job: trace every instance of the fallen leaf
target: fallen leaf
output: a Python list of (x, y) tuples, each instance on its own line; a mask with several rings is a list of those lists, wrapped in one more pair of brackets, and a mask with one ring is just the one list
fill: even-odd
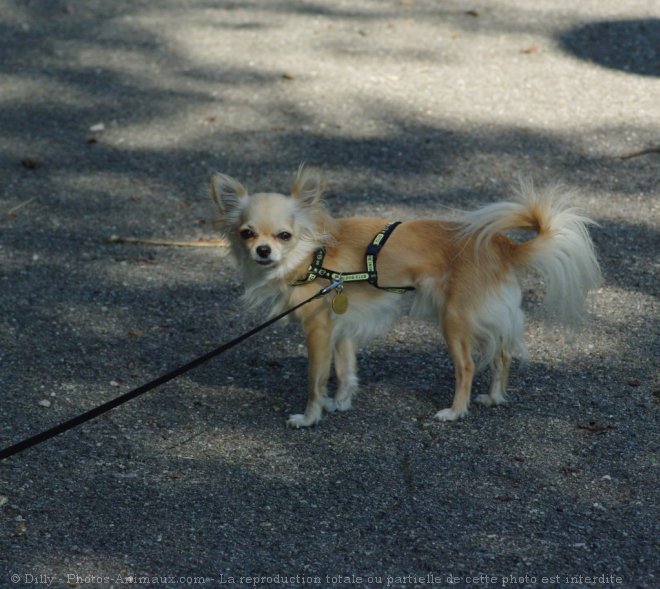
[(25, 168), (30, 170), (34, 170), (38, 168), (41, 164), (38, 160), (30, 156), (26, 156), (21, 159), (21, 165)]
[(578, 429), (582, 429), (590, 432), (591, 433), (596, 433), (601, 434), (617, 428), (611, 424), (599, 424), (594, 421), (590, 421), (590, 422), (577, 425)]

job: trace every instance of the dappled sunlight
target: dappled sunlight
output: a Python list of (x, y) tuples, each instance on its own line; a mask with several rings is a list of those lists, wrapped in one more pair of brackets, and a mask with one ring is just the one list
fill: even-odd
[[(5, 446), (129, 391), (257, 326), (270, 309), (249, 313), (242, 307), (240, 276), (225, 247), (194, 247), (218, 236), (208, 181), (214, 170), (239, 179), (251, 191), (289, 192), (295, 171), (303, 160), (324, 170), (331, 214), (381, 216), (388, 219), (435, 218), (511, 197), (521, 176), (540, 186), (560, 184), (597, 224), (589, 228), (605, 277), (583, 329), (572, 335), (543, 327), (535, 313), (543, 288), (535, 278), (523, 284), (530, 360), (512, 366), (508, 404), (488, 409), (473, 403), (466, 418), (449, 425), (432, 418), (452, 397), (455, 374), (437, 326), (406, 319), (359, 351), (360, 390), (350, 410), (325, 416), (317, 426), (300, 432), (284, 424), (306, 404), (307, 359), (300, 326), (279, 323), (249, 342), (107, 414), (3, 462), (0, 485), (0, 586), (13, 574), (56, 575), (61, 585), (89, 585), (97, 575), (188, 574), (217, 579), (220, 573), (411, 573), (417, 571), (571, 574), (610, 567), (625, 577), (624, 586), (653, 587), (653, 507), (657, 397), (653, 320), (657, 315), (658, 78), (651, 40), (658, 27), (650, 0), (635, 3), (502, 0), (467, 5), (459, 0), (268, 0), (112, 0), (0, 0), (0, 391), (0, 436)], [(488, 391), (488, 370), (475, 377), (474, 396)]]

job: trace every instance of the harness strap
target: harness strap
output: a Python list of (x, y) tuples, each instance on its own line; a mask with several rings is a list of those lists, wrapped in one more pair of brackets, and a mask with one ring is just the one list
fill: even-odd
[(396, 227), (401, 224), (401, 221), (396, 221), (388, 224), (376, 235), (367, 249), (365, 258), (367, 271), (369, 275), (368, 282), (377, 288), (388, 291), (401, 294), (408, 291), (415, 290), (413, 286), (395, 287), (383, 287), (378, 284), (378, 275), (376, 265), (376, 260), (380, 251), (385, 244)]
[(309, 267), (307, 276), (292, 283), (292, 286), (302, 285), (313, 281), (320, 277), (328, 280), (348, 282), (366, 281), (377, 288), (399, 294), (416, 289), (412, 286), (394, 287), (383, 287), (378, 284), (378, 276), (376, 268), (376, 260), (380, 251), (393, 231), (401, 222), (397, 221), (388, 224), (374, 237), (367, 249), (365, 256), (366, 272), (341, 273), (323, 267), (323, 262), (326, 252), (323, 246), (315, 250), (312, 263)]

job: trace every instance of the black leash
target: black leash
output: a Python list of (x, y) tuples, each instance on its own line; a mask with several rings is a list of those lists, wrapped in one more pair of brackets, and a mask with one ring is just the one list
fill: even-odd
[(323, 296), (341, 286), (341, 281), (335, 280), (315, 294), (309, 298), (234, 339), (203, 355), (182, 366), (175, 369), (143, 385), (75, 417), (38, 434), (21, 441), (0, 451), (0, 460), (3, 460), (41, 443), (97, 417), (155, 388), (172, 380), (237, 345), (315, 299)]

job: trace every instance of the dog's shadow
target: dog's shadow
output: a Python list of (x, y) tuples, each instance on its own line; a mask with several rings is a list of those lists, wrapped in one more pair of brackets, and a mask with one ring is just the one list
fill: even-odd
[[(359, 391), (355, 401), (359, 404), (364, 396), (370, 399), (385, 395), (394, 399), (405, 398), (408, 404), (413, 400), (432, 409), (439, 404), (450, 404), (454, 393), (454, 368), (446, 349), (441, 346), (425, 346), (423, 350), (409, 344), (395, 349), (383, 345), (367, 347), (357, 353)], [(262, 399), (266, 396), (268, 405), (295, 407), (305, 407), (308, 361), (305, 353), (264, 355), (263, 351), (252, 349), (225, 363), (217, 363), (212, 367), (198, 372), (194, 378), (200, 384), (213, 388), (227, 382), (240, 385), (243, 389), (258, 393)], [(486, 392), (490, 378), (489, 369), (484, 369), (474, 376), (473, 394)], [(333, 371), (328, 382), (328, 395), (333, 396), (337, 387), (337, 381)]]

